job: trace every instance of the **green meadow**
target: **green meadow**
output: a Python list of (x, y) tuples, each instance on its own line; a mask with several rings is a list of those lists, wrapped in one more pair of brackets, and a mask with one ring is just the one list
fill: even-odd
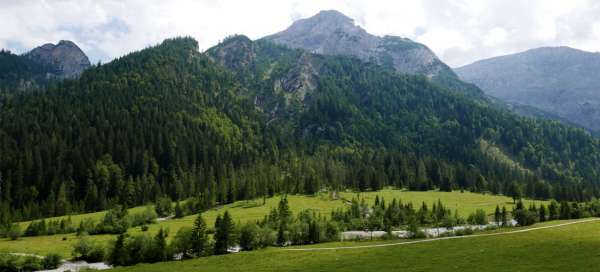
[[(425, 192), (415, 192), (388, 189), (376, 192), (342, 192), (334, 199), (329, 193), (323, 193), (315, 196), (295, 195), (287, 195), (290, 207), (295, 214), (303, 210), (310, 210), (327, 217), (332, 210), (343, 208), (347, 205), (346, 201), (356, 198), (364, 199), (369, 203), (373, 203), (377, 195), (386, 201), (390, 201), (394, 198), (400, 199), (405, 203), (411, 202), (415, 205), (421, 205), (422, 201), (430, 205), (439, 200), (450, 209), (458, 211), (460, 215), (465, 216), (477, 209), (482, 209), (491, 214), (497, 205), (506, 205), (509, 211), (513, 204), (509, 197), (458, 191), (450, 192), (429, 191)], [(59, 253), (65, 257), (70, 257), (72, 246), (79, 238), (74, 234), (60, 234), (47, 236), (23, 237), (16, 241), (5, 239), (0, 239), (0, 252), (12, 252), (41, 254), (54, 253)], [(203, 216), (209, 227), (213, 227), (216, 216), (228, 210), (237, 223), (260, 220), (278, 205), (281, 195), (269, 198), (241, 201), (215, 208), (204, 212)], [(171, 238), (182, 227), (190, 226), (197, 215), (191, 215), (183, 218), (167, 220), (149, 225), (148, 234), (153, 235), (161, 228), (168, 229)], [(71, 219), (75, 225), (86, 218), (91, 218), (98, 222), (104, 216), (105, 211), (93, 213), (72, 215)], [(91, 239), (102, 242), (114, 240), (114, 235), (92, 235)], [(130, 234), (142, 233), (140, 227), (128, 229)], [(145, 207), (141, 206), (129, 209), (130, 213), (142, 211)], [(546, 202), (525, 200), (525, 204), (535, 203), (538, 205)], [(19, 223), (23, 231), (30, 222)], [(50, 219), (59, 219), (64, 217), (56, 217)]]
[[(152, 264), (145, 264), (129, 267), (119, 267), (114, 271), (133, 272), (146, 272), (176, 270), (180, 272), (217, 271), (227, 272), (236, 271), (446, 271), (476, 272), (497, 271), (598, 271), (600, 264), (600, 221), (585, 223), (496, 236), (468, 237), (461, 239), (440, 240), (423, 243), (399, 245), (383, 247), (314, 251), (287, 251), (280, 248), (276, 248), (182, 261)], [(390, 243), (390, 241), (378, 241), (376, 242), (362, 242), (330, 243), (319, 245), (325, 247)], [(565, 223), (565, 221), (555, 221), (531, 226), (535, 227)]]

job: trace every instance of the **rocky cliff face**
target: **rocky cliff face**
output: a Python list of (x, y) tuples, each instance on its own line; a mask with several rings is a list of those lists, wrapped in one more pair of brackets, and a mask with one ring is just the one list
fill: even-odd
[(476, 84), (487, 94), (518, 106), (529, 106), (550, 113), (596, 132), (600, 132), (600, 80), (600, 53), (592, 53), (566, 47), (547, 47), (539, 48), (516, 54), (482, 60), (455, 70), (462, 80)]
[(295, 21), (287, 30), (268, 36), (263, 39), (294, 48), (299, 48), (314, 53), (328, 55), (340, 55), (353, 56), (365, 61), (373, 62), (384, 66), (391, 67), (402, 73), (422, 75), (430, 77), (441, 75), (455, 76), (451, 69), (441, 61), (437, 57), (431, 50), (424, 45), (405, 38), (390, 36), (379, 37), (368, 33), (360, 27), (354, 24), (354, 20), (337, 11), (331, 10), (320, 12), (312, 17)]
[(76, 78), (86, 69), (90, 66), (90, 61), (83, 51), (73, 42), (61, 40), (57, 45), (49, 43), (36, 48), (25, 54), (26, 57), (54, 67), (57, 72), (54, 76), (65, 78)]

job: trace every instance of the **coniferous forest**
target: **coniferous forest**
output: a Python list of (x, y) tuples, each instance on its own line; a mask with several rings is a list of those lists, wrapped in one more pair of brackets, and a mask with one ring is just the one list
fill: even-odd
[[(599, 196), (600, 142), (585, 131), (555, 122), (520, 117), (483, 100), (475, 100), (462, 93), (431, 82), (426, 77), (401, 75), (392, 70), (347, 57), (328, 57), (290, 49), (263, 41), (252, 41), (242, 36), (234, 36), (204, 53), (199, 53), (197, 42), (190, 38), (176, 38), (86, 70), (79, 79), (22, 84), (29, 80), (36, 82), (35, 68), (23, 68), (13, 71), (10, 78), (0, 78), (0, 197), (2, 220), (21, 220), (79, 212), (103, 210), (119, 204), (128, 207), (154, 202), (166, 196), (174, 200), (196, 197), (202, 199), (204, 207), (281, 193), (313, 194), (324, 189), (376, 190), (388, 186), (419, 190), (467, 190), (530, 198), (584, 201)], [(18, 57), (2, 51), (2, 58)]]

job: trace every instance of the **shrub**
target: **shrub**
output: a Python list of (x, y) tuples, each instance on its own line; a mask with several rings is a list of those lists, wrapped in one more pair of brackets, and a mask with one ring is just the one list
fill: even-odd
[(78, 260), (83, 260), (89, 262), (96, 262), (103, 261), (105, 254), (105, 250), (103, 246), (92, 241), (86, 236), (82, 236), (73, 246), (72, 256)]
[(467, 220), (470, 223), (468, 224), (477, 225), (487, 225), (488, 223), (488, 219), (487, 215), (483, 209), (477, 209), (475, 212), (475, 213), (470, 214)]
[(84, 235), (91, 234), (95, 233), (95, 226), (96, 224), (94, 220), (90, 218), (85, 218), (85, 219), (81, 221), (79, 226), (76, 231), (78, 236)]
[(14, 223), (15, 224), (11, 224), (7, 232), (6, 236), (12, 240), (16, 240), (19, 239), (22, 233), (21, 232), (20, 226), (18, 224)]
[(247, 223), (241, 228), (240, 233), (239, 243), (242, 250), (253, 250), (261, 247), (261, 243), (259, 233), (259, 228), (256, 224), (252, 223)]
[(119, 205), (116, 206), (116, 207), (108, 211), (105, 215), (103, 219), (96, 227), (93, 233), (96, 234), (102, 234), (106, 233), (113, 234), (119, 234), (123, 233), (127, 231), (131, 224), (130, 219), (127, 215), (127, 209), (126, 209)]
[(155, 223), (158, 216), (154, 209), (150, 206), (147, 206), (144, 210), (144, 211), (130, 215), (131, 219), (129, 221), (131, 222), (131, 226), (138, 226), (146, 224), (150, 224)]
[(155, 205), (155, 210), (159, 217), (165, 217), (169, 216), (172, 212), (172, 203), (170, 198), (166, 197), (162, 197), (157, 200), (157, 201)]
[(182, 258), (187, 258), (192, 256), (193, 247), (192, 234), (192, 229), (188, 227), (181, 227), (178, 231), (172, 241), (171, 246), (175, 254), (182, 254)]
[(54, 253), (50, 253), (44, 257), (42, 261), (42, 265), (44, 269), (55, 269), (59, 267), (62, 262), (62, 256), (58, 254)]

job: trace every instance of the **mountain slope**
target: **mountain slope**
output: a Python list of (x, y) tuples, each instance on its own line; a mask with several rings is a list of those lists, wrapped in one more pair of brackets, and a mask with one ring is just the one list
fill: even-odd
[[(344, 56), (325, 56), (292, 49), (263, 40), (254, 42), (243, 36), (235, 36), (204, 53), (198, 52), (197, 42), (189, 38), (169, 39), (159, 45), (133, 53), (107, 64), (92, 67), (79, 78), (51, 84), (45, 93), (25, 92), (4, 99), (0, 114), (0, 175), (3, 181), (0, 196), (1, 213), (9, 210), (15, 219), (104, 209), (115, 204), (140, 205), (166, 195), (174, 199), (196, 198), (201, 208), (283, 192), (312, 194), (324, 188), (374, 190), (387, 186), (407, 187), (413, 190), (460, 189), (506, 193), (516, 186), (530, 197), (586, 200), (596, 194), (600, 149), (598, 141), (582, 131), (551, 122), (527, 119), (436, 86), (423, 77), (398, 74), (395, 70)], [(482, 140), (503, 156), (493, 156), (481, 149)]]
[(35, 89), (39, 89), (45, 87), (52, 79), (71, 79), (79, 77), (84, 70), (90, 68), (90, 63), (87, 57), (79, 47), (72, 42), (68, 41), (60, 41), (57, 45), (47, 44), (36, 48), (23, 55), (17, 55), (5, 50), (0, 50), (0, 90), (5, 89), (11, 92), (16, 90)]
[(460, 82), (452, 70), (444, 63), (426, 46), (408, 39), (395, 36), (389, 36), (379, 37), (368, 33), (359, 26), (355, 25), (354, 20), (335, 10), (325, 10), (311, 17), (295, 21), (290, 27), (283, 31), (263, 38), (267, 40), (294, 48), (299, 48), (316, 54), (352, 56), (366, 62), (372, 62), (387, 67), (395, 69), (400, 73), (416, 75), (422, 75), (439, 82), (443, 85), (451, 85), (452, 89), (458, 89), (472, 95), (479, 95), (480, 91), (473, 87)]
[(558, 116), (595, 132), (600, 132), (600, 83), (597, 79), (600, 75), (600, 54), (587, 52), (566, 47), (548, 47), (529, 50), (524, 52), (505, 56), (482, 60), (455, 70), (463, 80), (474, 83), (484, 90), (487, 94), (518, 106), (531, 106)]

